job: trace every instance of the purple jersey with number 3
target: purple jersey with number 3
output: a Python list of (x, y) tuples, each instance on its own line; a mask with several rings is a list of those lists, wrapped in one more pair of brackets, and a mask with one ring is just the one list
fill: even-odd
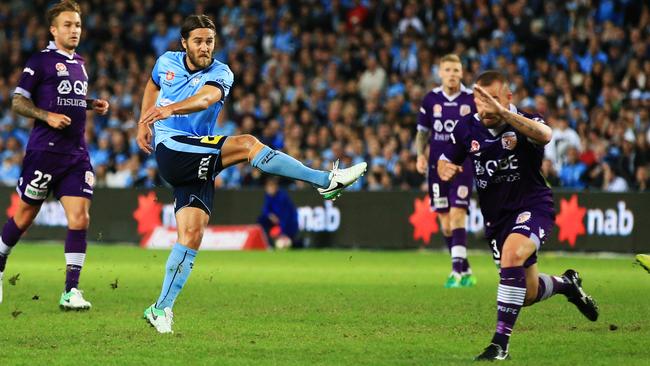
[(84, 65), (84, 59), (76, 53), (71, 55), (58, 49), (52, 41), (47, 48), (31, 57), (24, 68), (15, 93), (31, 99), (37, 107), (47, 111), (65, 115), (71, 119), (71, 125), (59, 130), (51, 127), (44, 121), (36, 120), (27, 145), (26, 150), (34, 150), (55, 152), (75, 155), (88, 153), (84, 137), (86, 117), (86, 97), (88, 86), (88, 78)]
[[(484, 217), (486, 229), (486, 236), (490, 236), (514, 214), (527, 209), (533, 209), (547, 213), (550, 217), (554, 216), (552, 193), (541, 173), (541, 165), (544, 154), (544, 147), (533, 142), (507, 123), (497, 129), (489, 129), (484, 126), (476, 113), (464, 118), (457, 124), (452, 133), (453, 143), (448, 145), (443, 157), (456, 164), (460, 164), (470, 155), (474, 168), (474, 175), (481, 208)], [(511, 105), (509, 110), (541, 123), (545, 123), (540, 116), (521, 112)]]

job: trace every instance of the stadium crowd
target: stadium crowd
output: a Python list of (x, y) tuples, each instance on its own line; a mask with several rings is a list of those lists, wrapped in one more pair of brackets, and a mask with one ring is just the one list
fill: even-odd
[[(230, 65), (236, 80), (217, 124), (217, 134), (252, 133), (271, 148), (281, 149), (314, 167), (328, 170), (337, 158), (343, 168), (365, 159), (371, 171), (352, 188), (372, 190), (424, 189), (425, 179), (416, 172), (414, 142), (416, 117), (424, 94), (439, 83), (437, 59), (450, 52), (460, 55), (465, 66), (464, 85), (470, 86), (475, 75), (486, 69), (499, 69), (509, 76), (516, 106), (541, 112), (555, 133), (547, 148), (543, 169), (551, 185), (558, 187), (615, 191), (649, 191), (650, 183), (650, 5), (644, 0), (575, 0), (571, 1), (513, 0), (430, 0), (418, 1), (322, 0), (300, 1), (278, 0), (207, 1), (169, 0), (110, 1), (81, 1), (84, 31), (78, 52), (85, 58), (90, 80), (90, 97), (101, 97), (112, 102), (108, 116), (89, 115), (85, 134), (99, 187), (150, 187), (163, 184), (158, 176), (155, 160), (138, 151), (135, 138), (142, 94), (156, 58), (167, 50), (180, 49), (180, 24), (185, 14), (207, 13), (217, 21), (219, 39), (215, 58)], [(8, 0), (0, 4), (0, 184), (16, 185), (31, 122), (11, 112), (11, 98), (27, 57), (46, 46), (50, 38), (44, 15), (50, 0)], [(246, 164), (224, 170), (216, 183), (223, 188), (261, 185), (260, 173)]]

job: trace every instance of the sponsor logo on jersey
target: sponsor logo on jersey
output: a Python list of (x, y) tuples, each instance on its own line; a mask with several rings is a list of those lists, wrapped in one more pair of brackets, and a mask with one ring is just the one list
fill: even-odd
[(466, 104), (462, 104), (460, 107), (459, 112), (461, 116), (465, 116), (469, 114), (471, 112), (471, 108), (470, 106)]
[(511, 131), (508, 131), (503, 134), (501, 138), (502, 147), (507, 150), (514, 150), (517, 144), (517, 138), (515, 132)]
[(65, 64), (58, 62), (60, 63), (56, 63), (55, 68), (57, 72), (57, 76), (61, 77), (62, 76), (69, 76), (69, 73)]
[(193, 87), (197, 86), (200, 82), (200, 78), (196, 77), (198, 78), (193, 78), (190, 83), (191, 86)]
[(468, 186), (464, 185), (459, 185), (457, 189), (457, 196), (462, 199), (465, 199), (468, 195), (469, 191)]
[(439, 104), (435, 104), (433, 107), (433, 116), (436, 117), (441, 117), (442, 115), (442, 106)]
[(531, 217), (531, 212), (527, 211), (524, 211), (518, 215), (516, 220), (516, 224), (522, 224), (527, 222)]
[(170, 81), (174, 79), (175, 75), (175, 73), (171, 71), (167, 71), (166, 73), (166, 77), (165, 77), (167, 81)]
[(23, 73), (27, 73), (31, 75), (32, 76), (34, 76), (35, 72), (31, 68), (27, 67), (26, 66), (23, 70)]
[(480, 147), (479, 141), (473, 140), (471, 142), (470, 154), (471, 153), (479, 151)]

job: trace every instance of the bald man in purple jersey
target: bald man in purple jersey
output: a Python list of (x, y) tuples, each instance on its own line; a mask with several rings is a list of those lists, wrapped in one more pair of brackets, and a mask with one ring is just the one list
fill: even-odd
[(65, 286), (59, 304), (62, 309), (89, 309), (91, 305), (78, 289), (79, 276), (84, 263), (87, 244), (86, 233), (89, 223), (89, 208), (93, 193), (94, 175), (84, 138), (87, 109), (92, 109), (99, 114), (107, 113), (109, 106), (107, 101), (86, 99), (88, 87), (88, 76), (84, 66), (84, 59), (74, 52), (81, 37), (81, 13), (79, 5), (71, 0), (62, 0), (48, 10), (47, 15), (53, 40), (47, 48), (33, 55), (27, 62), (15, 91), (12, 106), (13, 110), (23, 116), (34, 119), (34, 126), (28, 142), (22, 170), (17, 189), (21, 198), (18, 208), (13, 216), (5, 224), (0, 235), (0, 303), (2, 299), (2, 278), (8, 256), (24, 231), (31, 225), (38, 213), (42, 204), (51, 192), (62, 203), (68, 223), (68, 230), (65, 242), (66, 275)]
[(453, 180), (463, 169), (462, 163), (468, 155), (472, 161), (479, 200), (485, 223), (485, 234), (491, 246), (494, 259), (500, 269), (500, 279), (497, 296), (497, 325), (491, 343), (475, 360), (507, 360), (509, 339), (517, 318), (523, 306), (528, 306), (546, 299), (558, 293), (562, 294), (579, 309), (581, 313), (591, 321), (598, 320), (598, 309), (593, 299), (584, 292), (581, 286), (582, 280), (576, 271), (569, 269), (560, 276), (552, 276), (538, 272), (536, 254), (553, 228), (555, 214), (552, 193), (541, 173), (541, 165), (544, 154), (544, 147), (551, 139), (552, 132), (540, 116), (518, 111), (510, 102), (512, 97), (506, 78), (499, 71), (486, 71), (477, 78), (474, 94), (478, 113), (463, 118), (451, 133), (452, 142), (441, 156), (437, 167), (438, 173), (443, 181)]

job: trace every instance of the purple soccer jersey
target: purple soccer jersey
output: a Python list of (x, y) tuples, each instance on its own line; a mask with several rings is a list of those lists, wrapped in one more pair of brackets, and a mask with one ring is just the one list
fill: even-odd
[[(554, 212), (552, 193), (541, 173), (541, 165), (544, 154), (544, 147), (534, 143), (507, 123), (497, 129), (487, 129), (475, 113), (462, 119), (456, 126), (452, 134), (453, 144), (448, 145), (443, 157), (456, 164), (463, 162), (467, 156), (471, 157), (474, 168), (476, 186), (485, 223), (486, 237), (492, 241), (496, 259), (508, 233), (517, 232), (532, 238), (538, 246), (542, 243), (553, 226)], [(545, 123), (540, 116), (521, 112), (511, 105), (509, 110), (541, 123)]]
[(44, 50), (32, 56), (28, 61), (14, 92), (32, 100), (37, 107), (47, 111), (66, 115), (72, 120), (71, 124), (67, 127), (60, 130), (52, 128), (44, 121), (36, 120), (27, 145), (26, 150), (41, 150), (69, 154), (87, 154), (86, 144), (84, 138), (86, 115), (86, 96), (88, 88), (88, 78), (84, 65), (84, 59), (77, 54), (71, 55), (57, 49), (54, 43), (50, 42), (49, 46)]
[(473, 179), (471, 159), (467, 158), (463, 164), (464, 170), (453, 182), (443, 182), (438, 176), (436, 169), (437, 162), (440, 156), (451, 142), (450, 135), (455, 126), (462, 117), (476, 113), (472, 90), (461, 85), (460, 91), (456, 95), (447, 96), (441, 87), (436, 88), (426, 94), (422, 102), (417, 124), (418, 131), (431, 131), (429, 160), (428, 183), (429, 194), (431, 201), (431, 205), (437, 212), (444, 213), (448, 212), (450, 207), (468, 208), (473, 186)]
[(28, 142), (22, 170), (17, 189), (24, 202), (33, 205), (38, 205), (43, 202), (52, 190), (57, 200), (63, 196), (71, 196), (91, 198), (93, 193), (94, 175), (88, 156), (84, 135), (85, 131), (88, 81), (83, 58), (76, 54), (70, 55), (57, 49), (52, 41), (48, 48), (32, 56), (28, 61), (16, 88), (15, 93), (31, 99), (37, 107), (47, 111), (67, 115), (71, 120), (71, 124), (60, 130), (52, 128), (44, 121), (36, 120)]

